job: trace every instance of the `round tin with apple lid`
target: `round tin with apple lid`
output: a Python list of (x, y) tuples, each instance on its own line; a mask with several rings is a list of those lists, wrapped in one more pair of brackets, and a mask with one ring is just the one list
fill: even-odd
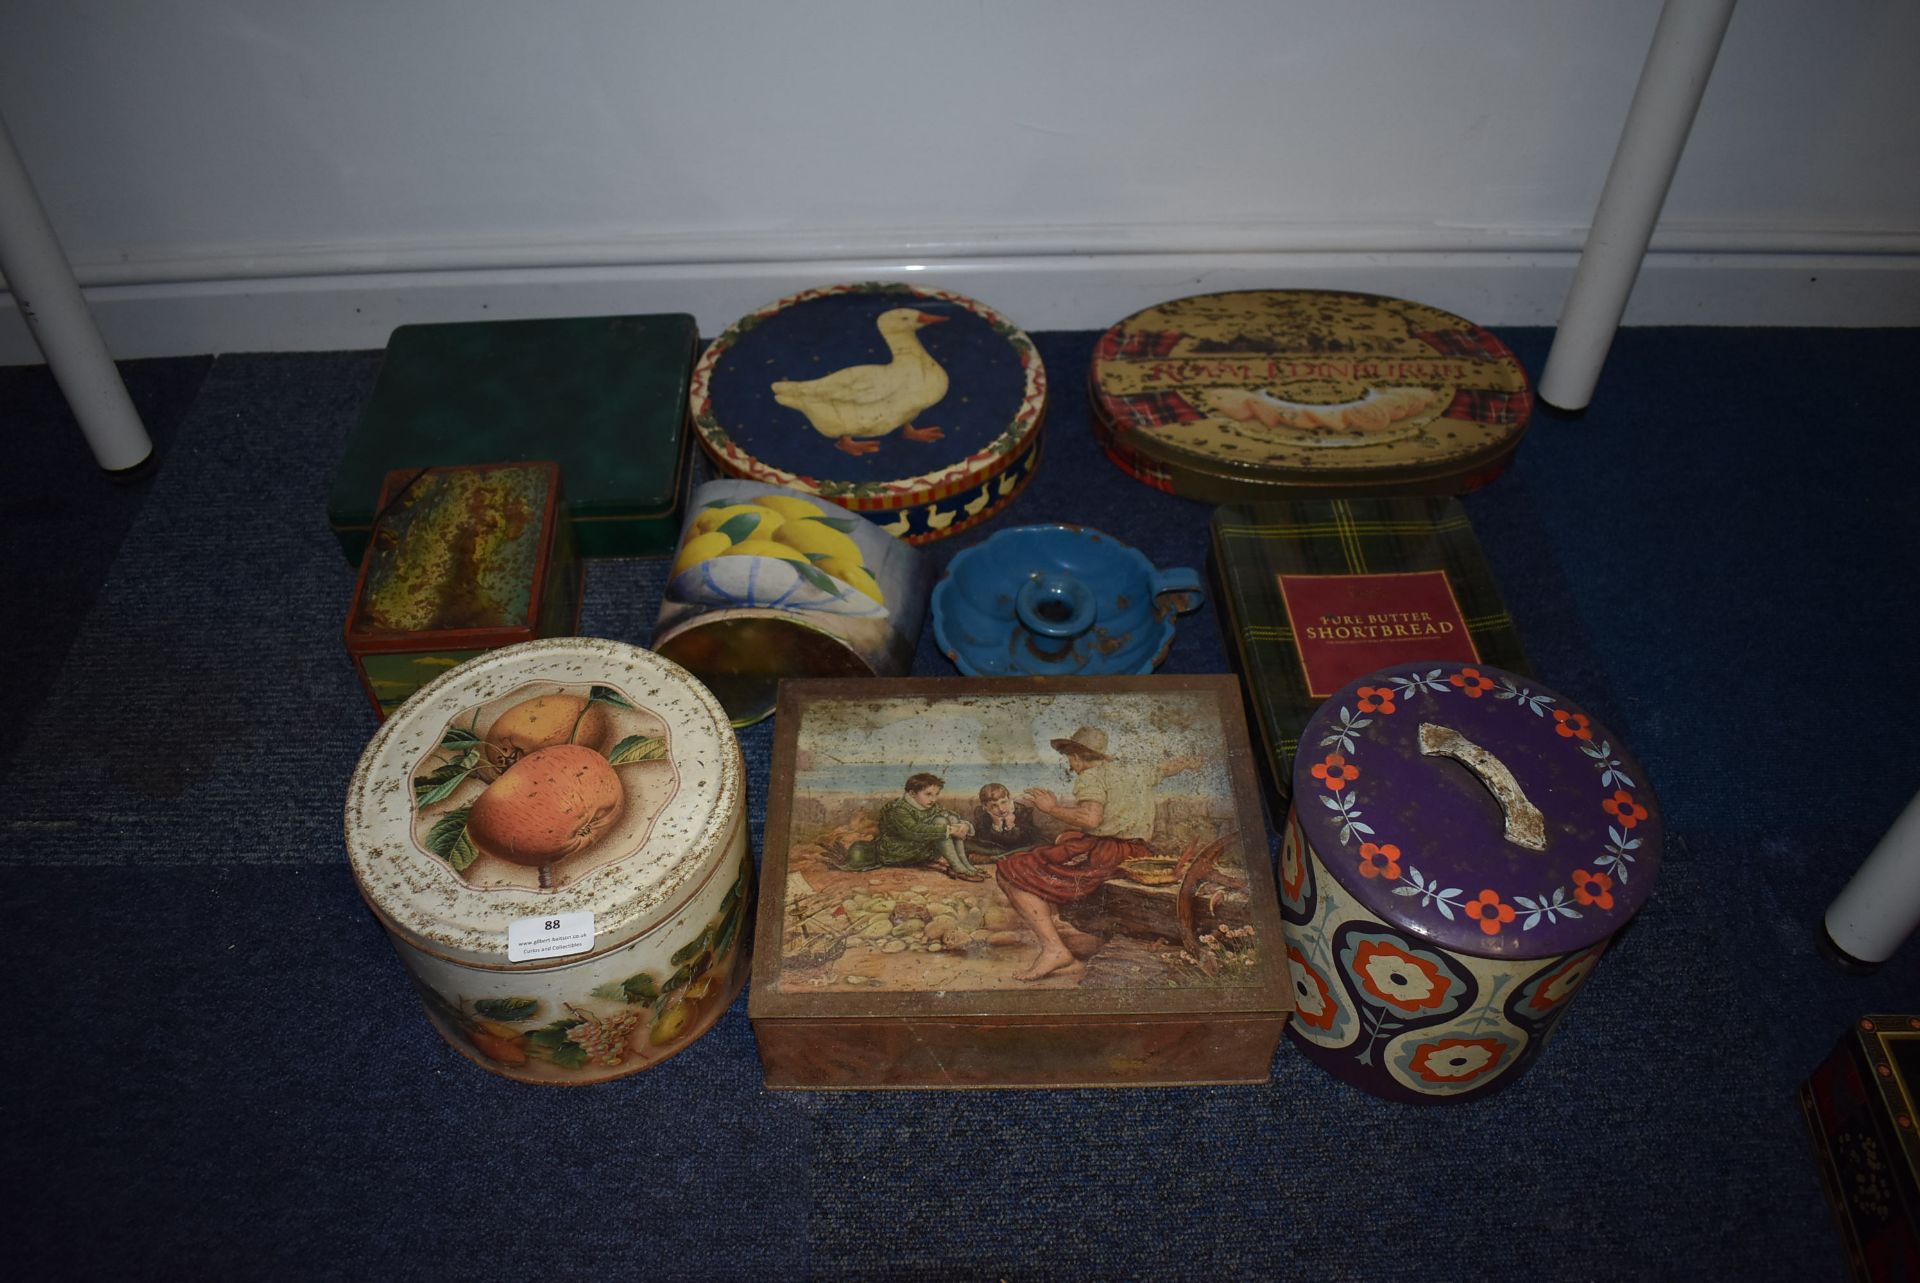
[(690, 416), (702, 446), (722, 473), (827, 499), (915, 545), (956, 534), (991, 517), (1024, 487), (1037, 463), (1046, 401), (1045, 369), (1030, 338), (992, 308), (956, 293), (897, 284), (861, 283), (816, 288), (770, 303), (727, 327), (702, 354), (690, 379)]
[[(1297, 1007), (1287, 1033), (1307, 1057), (1347, 1082), (1389, 1099), (1430, 1102), (1476, 1099), (1516, 1081), (1536, 1058), (1598, 960), (1647, 899), (1661, 866), (1663, 830), (1658, 802), (1643, 767), (1599, 720), (1556, 691), (1492, 666), (1432, 661), (1396, 665), (1349, 683), (1322, 705), (1301, 734), (1281, 860), (1280, 899)], [(1394, 627), (1358, 619), (1356, 629)]]
[(345, 810), (345, 847), (361, 893), (391, 938), (437, 1029), (453, 1047), (484, 1068), (521, 1081), (575, 1085), (643, 1070), (690, 1044), (725, 1011), (745, 978), (743, 933), (752, 872), (745, 822), (743, 765), (727, 716), (713, 695), (676, 664), (646, 650), (604, 639), (563, 638), (506, 647), (452, 668), (410, 698), (373, 736), (351, 780)]

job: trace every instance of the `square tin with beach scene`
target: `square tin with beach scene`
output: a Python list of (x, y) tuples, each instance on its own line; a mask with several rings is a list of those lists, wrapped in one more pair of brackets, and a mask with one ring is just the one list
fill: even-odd
[(1264, 1080), (1289, 1008), (1267, 829), (1261, 815), (1235, 680), (1211, 675), (1098, 678), (783, 682), (763, 861), (760, 941), (750, 1007), (771, 1087), (939, 1087), (1114, 1085)]

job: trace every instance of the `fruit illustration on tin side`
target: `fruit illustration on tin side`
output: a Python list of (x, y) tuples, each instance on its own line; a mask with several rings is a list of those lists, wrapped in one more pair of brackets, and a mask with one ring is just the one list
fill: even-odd
[(431, 1013), (456, 1043), (517, 1075), (553, 1081), (579, 1081), (630, 1072), (663, 1059), (686, 1047), (718, 1018), (738, 988), (741, 935), (747, 912), (752, 861), (744, 859), (717, 910), (697, 935), (681, 944), (659, 971), (642, 971), (554, 1001), (529, 995), (474, 999), (441, 993), (426, 984), (419, 985)]
[(760, 495), (747, 502), (723, 499), (711, 502), (693, 518), (672, 568), (669, 595), (673, 600), (713, 606), (768, 607), (855, 616), (887, 614), (886, 597), (855, 536), (864, 520), (840, 508), (797, 495)]
[(447, 726), (437, 747), (414, 773), (415, 833), (422, 846), (472, 885), (523, 885), (528, 870), (546, 890), (637, 849), (673, 790), (676, 776), (668, 751), (665, 724), (612, 687), (595, 685), (578, 691), (565, 688), (525, 691), (464, 711)]

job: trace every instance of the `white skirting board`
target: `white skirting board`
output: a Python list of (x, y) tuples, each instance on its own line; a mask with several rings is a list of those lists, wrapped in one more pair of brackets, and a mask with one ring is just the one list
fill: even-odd
[[(163, 280), (141, 283), (137, 267), (121, 269), (119, 282), (89, 285), (84, 292), (116, 359), (258, 351), (380, 349), (395, 326), (416, 322), (691, 311), (705, 337), (762, 304), (810, 286), (856, 280), (900, 280), (949, 289), (983, 300), (1028, 330), (1098, 329), (1157, 302), (1194, 293), (1253, 288), (1330, 288), (1382, 293), (1442, 307), (1489, 326), (1552, 326), (1578, 261), (1574, 251), (1511, 252), (1475, 251), (1110, 253), (924, 258), (822, 258), (640, 264), (436, 266), (433, 270), (359, 270), (359, 263), (305, 263), (302, 274), (233, 276), (229, 259), (210, 259), (199, 278), (190, 263), (168, 263)], [(1627, 325), (1920, 327), (1920, 252), (1656, 252), (1645, 263), (1624, 318)], [(38, 363), (42, 358), (9, 295), (0, 295), (0, 365)]]

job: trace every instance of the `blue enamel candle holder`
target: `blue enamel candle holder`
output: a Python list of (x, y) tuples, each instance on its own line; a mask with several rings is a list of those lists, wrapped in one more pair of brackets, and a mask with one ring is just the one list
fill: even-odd
[(1165, 657), (1175, 632), (1174, 615), (1196, 609), (1203, 597), (1199, 575), (1191, 568), (1157, 569), (1141, 552), (1101, 532), (1071, 525), (1036, 525), (1007, 529), (955, 556), (932, 595), (933, 628), (941, 650), (967, 676), (1109, 675), (1150, 673)]

